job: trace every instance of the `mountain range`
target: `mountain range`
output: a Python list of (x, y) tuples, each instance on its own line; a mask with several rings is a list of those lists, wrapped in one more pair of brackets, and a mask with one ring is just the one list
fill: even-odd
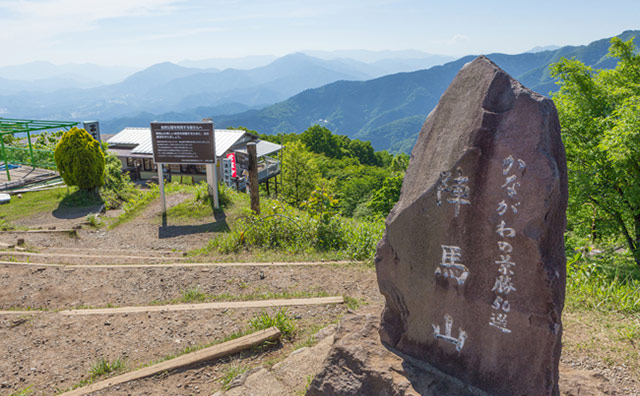
[[(128, 126), (146, 126), (151, 121), (192, 121), (211, 116), (218, 127), (243, 126), (262, 133), (301, 132), (313, 124), (325, 125), (334, 132), (354, 138), (371, 141), (375, 148), (406, 152), (410, 150), (425, 119), (459, 69), (475, 57), (470, 55), (454, 60), (446, 57), (415, 51), (307, 51), (282, 57), (258, 56), (230, 59), (209, 59), (157, 64), (115, 82), (116, 76), (124, 76), (128, 69), (82, 64), (57, 66), (41, 62), (12, 67), (0, 67), (0, 117), (84, 120), (98, 119), (103, 133), (115, 133)], [(548, 66), (564, 57), (574, 57), (593, 67), (610, 68), (615, 66), (615, 60), (606, 56), (611, 41), (607, 38), (583, 46), (537, 47), (521, 54), (488, 54), (489, 58), (529, 88), (546, 95), (558, 88), (549, 74)], [(639, 31), (626, 31), (618, 36), (624, 39), (639, 35)], [(111, 82), (106, 84), (90, 80), (92, 75)], [(223, 68), (233, 64), (238, 68)]]
[[(262, 56), (228, 59), (207, 59), (199, 61), (183, 61), (180, 65), (167, 62), (157, 64), (114, 82), (116, 75), (122, 76), (127, 69), (84, 64), (72, 64), (57, 66), (47, 62), (35, 62), (23, 65), (0, 67), (0, 116), (22, 118), (82, 119), (104, 119), (136, 115), (140, 113), (187, 112), (192, 109), (203, 106), (240, 111), (268, 105), (281, 101), (306, 89), (319, 87), (338, 80), (364, 80), (399, 71), (420, 69), (449, 58), (420, 52), (394, 52), (352, 51), (353, 58), (345, 57), (349, 52), (322, 53), (323, 59), (302, 53), (290, 54), (279, 58)], [(210, 65), (260, 66), (245, 68), (217, 68)], [(111, 82), (107, 84), (97, 82), (98, 78)], [(362, 58), (373, 59), (370, 63), (358, 60)], [(399, 58), (384, 58), (395, 55)]]
[[(405, 152), (410, 150), (428, 113), (434, 108), (443, 92), (463, 65), (476, 57), (467, 56), (443, 65), (408, 73), (400, 73), (366, 81), (338, 81), (316, 89), (306, 90), (284, 101), (259, 110), (250, 110), (239, 114), (214, 116), (214, 122), (220, 127), (240, 125), (263, 133), (272, 134), (283, 132), (301, 132), (314, 123), (325, 125), (334, 132), (358, 139), (371, 141), (374, 148)], [(547, 96), (558, 88), (549, 72), (549, 66), (564, 57), (577, 59), (594, 68), (615, 68), (616, 60), (607, 56), (611, 38), (596, 41), (584, 46), (565, 46), (557, 49), (513, 55), (499, 54), (490, 54), (486, 56), (527, 87)], [(640, 31), (626, 31), (618, 36), (624, 40), (638, 36)]]

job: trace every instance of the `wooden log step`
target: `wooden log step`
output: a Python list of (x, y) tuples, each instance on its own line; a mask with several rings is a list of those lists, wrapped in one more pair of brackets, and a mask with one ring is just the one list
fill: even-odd
[(174, 311), (187, 311), (217, 309), (259, 308), (291, 306), (320, 305), (333, 304), (341, 304), (345, 302), (342, 296), (337, 296), (333, 297), (304, 298), (298, 299), (279, 299), (248, 301), (240, 301), (220, 302), (189, 304), (178, 304), (151, 306), (141, 306), (114, 308), (70, 310), (59, 311), (59, 314), (67, 316), (90, 315), (126, 314), (133, 313), (167, 312)]
[(127, 373), (92, 384), (62, 394), (59, 396), (81, 396), (127, 382), (141, 379), (164, 372), (178, 369), (214, 359), (231, 355), (241, 351), (261, 344), (266, 341), (270, 341), (278, 339), (282, 333), (275, 327), (271, 327), (239, 338), (203, 349), (135, 371)]
[(179, 261), (188, 259), (185, 257), (173, 257), (151, 256), (116, 255), (98, 255), (86, 254), (64, 253), (40, 253), (32, 252), (10, 251), (0, 251), (0, 256), (9, 256), (7, 255), (16, 256), (39, 257), (79, 258), (99, 259), (101, 258), (108, 259), (121, 259), (144, 260), (175, 260)]
[[(113, 308), (79, 309), (58, 311), (57, 314), (68, 316), (101, 315), (139, 313), (164, 312), (189, 311), (221, 309), (236, 309), (259, 308), (298, 306), (340, 304), (344, 303), (343, 296), (334, 296), (332, 297), (300, 298), (298, 299), (278, 299), (246, 301), (235, 301), (189, 304), (177, 304), (150, 306), (140, 306)], [(49, 312), (36, 310), (26, 311), (9, 310), (5, 311), (0, 311), (0, 315), (28, 315), (41, 314)]]
[(182, 263), (144, 264), (62, 264), (40, 263), (24, 262), (0, 261), (0, 265), (9, 266), (21, 266), (45, 268), (46, 267), (61, 268), (102, 269), (106, 268), (121, 269), (144, 268), (171, 268), (194, 267), (275, 267), (298, 266), (315, 266), (335, 264), (349, 264), (355, 262), (345, 261), (302, 262), (244, 262), (212, 263), (208, 262)]

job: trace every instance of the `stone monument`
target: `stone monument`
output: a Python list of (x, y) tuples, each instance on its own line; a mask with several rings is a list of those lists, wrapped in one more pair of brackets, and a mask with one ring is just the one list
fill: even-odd
[(426, 120), (412, 153), (399, 201), (386, 220), (387, 231), (378, 246), (376, 265), (379, 287), (386, 300), (380, 327), (380, 339), (389, 347), (433, 366), (441, 371), (491, 395), (505, 396), (528, 395), (533, 396), (558, 395), (558, 369), (562, 334), (561, 313), (564, 301), (565, 279), (565, 259), (563, 235), (566, 221), (567, 171), (557, 112), (552, 101), (524, 87), (488, 59), (481, 56), (463, 67)]

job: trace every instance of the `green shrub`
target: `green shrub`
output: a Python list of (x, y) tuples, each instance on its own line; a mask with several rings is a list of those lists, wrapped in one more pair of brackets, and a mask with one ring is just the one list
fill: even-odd
[(81, 189), (90, 190), (102, 186), (104, 181), (105, 158), (99, 142), (83, 129), (73, 128), (63, 134), (55, 149), (54, 158), (59, 172), (65, 182), (69, 186), (76, 186)]
[(260, 248), (270, 248), (300, 253), (309, 251), (334, 252), (337, 257), (344, 259), (362, 260), (369, 259), (374, 256), (377, 243), (381, 239), (384, 229), (384, 221), (380, 218), (369, 221), (358, 221), (345, 218), (336, 214), (330, 216), (314, 215), (306, 211), (300, 210), (279, 201), (265, 199), (261, 208), (261, 215), (256, 215), (252, 212), (247, 210), (244, 216), (235, 223), (229, 233), (219, 236), (211, 242), (211, 246), (222, 253), (230, 253), (237, 252), (243, 249)]
[(105, 158), (104, 177), (104, 183), (100, 190), (100, 194), (105, 203), (106, 207), (110, 209), (119, 207), (122, 203), (132, 199), (136, 194), (135, 187), (127, 173), (122, 172), (122, 165), (120, 160), (112, 153), (106, 152), (104, 158)]

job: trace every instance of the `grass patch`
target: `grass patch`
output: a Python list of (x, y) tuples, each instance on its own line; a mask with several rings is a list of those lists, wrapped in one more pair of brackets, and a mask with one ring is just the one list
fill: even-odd
[(196, 302), (202, 302), (207, 300), (208, 295), (200, 290), (198, 286), (195, 287), (182, 292), (181, 302), (187, 303)]
[(343, 296), (344, 301), (348, 308), (352, 310), (355, 310), (359, 308), (360, 306), (360, 302), (358, 299), (348, 296)]
[(102, 220), (101, 220), (99, 215), (93, 214), (89, 214), (86, 219), (88, 224), (92, 227), (94, 228), (98, 228), (102, 226), (103, 225)]
[(292, 320), (289, 316), (286, 309), (282, 308), (273, 315), (271, 315), (264, 311), (259, 315), (250, 320), (250, 325), (253, 330), (257, 331), (267, 329), (271, 327), (277, 327), (281, 332), (283, 337), (289, 340), (293, 339), (296, 329), (296, 327)]
[(585, 311), (594, 310), (605, 312), (640, 313), (640, 274), (637, 267), (628, 254), (624, 253), (607, 252), (599, 256), (591, 256), (580, 253), (576, 253), (573, 257), (568, 259), (567, 270), (567, 290), (566, 306), (570, 309), (576, 311)]
[(167, 217), (173, 221), (182, 222), (197, 220), (201, 221), (202, 219), (209, 218), (213, 218), (214, 214), (213, 204), (209, 198), (205, 199), (197, 199), (194, 197), (172, 207), (167, 210)]
[(626, 367), (635, 378), (640, 377), (640, 359), (638, 359), (638, 349), (640, 345), (640, 317), (636, 314), (631, 314), (615, 312), (592, 311), (582, 310), (578, 312), (568, 309), (563, 314), (563, 355), (570, 356), (586, 356), (602, 362), (609, 367), (621, 366)]
[(118, 358), (112, 362), (104, 358), (102, 358), (97, 361), (93, 365), (90, 370), (90, 376), (92, 381), (100, 377), (108, 375), (112, 373), (123, 371), (126, 369), (126, 364), (124, 360), (120, 358)]
[[(16, 196), (12, 196), (10, 203), (0, 206), (0, 218), (7, 222), (11, 222), (40, 213), (53, 211), (59, 206), (63, 199), (69, 195), (66, 187), (58, 188), (44, 191), (32, 192), (24, 192), (21, 199)], [(70, 187), (69, 192), (73, 193), (78, 189)]]
[(108, 226), (109, 229), (113, 229), (129, 221), (134, 218), (148, 205), (159, 196), (159, 190), (157, 186), (152, 186), (151, 190), (136, 190), (136, 194), (127, 202), (123, 204), (123, 213), (110, 222)]
[(234, 364), (228, 367), (227, 367), (223, 376), (221, 379), (223, 389), (228, 390), (231, 383), (236, 377), (248, 371), (248, 367), (244, 366), (241, 366), (237, 364)]
[(609, 367), (620, 367), (636, 378), (640, 376), (640, 361), (638, 357), (638, 349), (640, 342), (640, 271), (628, 250), (619, 248), (622, 244), (618, 241), (604, 241), (597, 251), (586, 243), (576, 244), (570, 235), (567, 240), (568, 253), (567, 266), (567, 282), (565, 308), (563, 315), (563, 355), (580, 357), (587, 356), (603, 363)]
[(65, 393), (75, 389), (89, 385), (93, 383), (97, 380), (113, 373), (118, 373), (126, 371), (127, 367), (126, 363), (124, 359), (118, 358), (113, 361), (110, 361), (104, 358), (101, 358), (94, 362), (89, 371), (89, 377), (84, 379), (70, 387), (64, 390), (60, 390), (55, 394), (57, 395)]
[(31, 390), (32, 386), (33, 385), (28, 386), (28, 387), (18, 391), (10, 394), (9, 396), (25, 396), (29, 395), (33, 393), (33, 390)]

